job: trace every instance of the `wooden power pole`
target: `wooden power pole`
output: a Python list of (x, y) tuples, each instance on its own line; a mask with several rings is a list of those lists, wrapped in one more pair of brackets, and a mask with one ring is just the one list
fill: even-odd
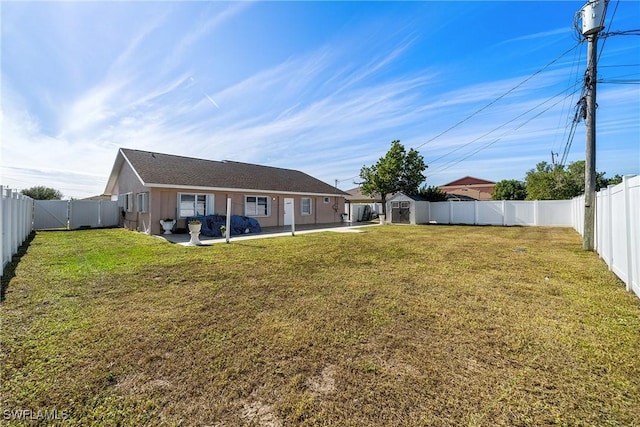
[(585, 78), (586, 92), (586, 135), (585, 180), (584, 219), (583, 242), (583, 249), (591, 251), (595, 248), (594, 244), (595, 224), (596, 196), (596, 99), (597, 45), (597, 33), (588, 36), (588, 66)]
[(585, 6), (579, 11), (582, 23), (582, 34), (588, 39), (588, 64), (585, 76), (586, 102), (586, 143), (585, 166), (585, 191), (584, 214), (583, 243), (583, 250), (594, 250), (595, 221), (596, 207), (596, 86), (597, 72), (597, 46), (598, 34), (604, 27), (604, 21), (608, 0), (589, 0)]

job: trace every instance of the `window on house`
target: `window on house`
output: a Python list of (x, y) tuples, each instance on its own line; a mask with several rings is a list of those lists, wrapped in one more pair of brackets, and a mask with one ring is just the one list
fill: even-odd
[(137, 211), (143, 213), (144, 213), (148, 212), (149, 208), (148, 203), (149, 205), (148, 199), (149, 201), (149, 195), (148, 191), (143, 193), (139, 193), (136, 195), (137, 199)]
[(208, 215), (213, 212), (213, 195), (198, 194), (182, 193), (178, 193), (178, 218), (184, 218), (192, 216), (199, 216)]
[(392, 202), (392, 208), (399, 208), (400, 206), (399, 202)]
[(270, 216), (270, 198), (265, 196), (245, 196), (245, 216)]
[(405, 201), (406, 202), (401, 202), (401, 208), (408, 208), (410, 207), (410, 203)]
[(118, 197), (118, 207), (127, 212), (132, 212), (133, 210), (133, 194), (131, 193), (126, 193), (124, 194), (119, 194)]
[(323, 203), (330, 203), (330, 197), (323, 197)]
[(312, 209), (312, 207), (311, 198), (302, 198), (301, 201), (301, 214), (304, 215), (311, 215)]

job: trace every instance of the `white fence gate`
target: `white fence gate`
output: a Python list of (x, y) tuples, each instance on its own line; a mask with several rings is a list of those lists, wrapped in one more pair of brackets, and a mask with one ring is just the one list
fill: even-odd
[(33, 230), (32, 226), (33, 204), (32, 199), (19, 193), (15, 190), (8, 189), (0, 186), (0, 262), (1, 266), (0, 273), (4, 274), (4, 268), (12, 259), (13, 255), (17, 253), (19, 248)]
[(119, 225), (119, 209), (116, 201), (94, 201), (74, 200), (70, 201), (48, 200), (40, 200), (35, 202), (34, 213), (34, 229), (38, 230), (49, 229), (67, 229), (71, 230), (85, 228), (91, 228), (110, 227)]

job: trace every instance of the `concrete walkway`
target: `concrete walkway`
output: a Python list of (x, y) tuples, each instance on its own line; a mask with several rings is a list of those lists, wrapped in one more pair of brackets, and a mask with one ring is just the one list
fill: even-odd
[[(296, 225), (295, 230), (295, 235), (322, 232), (330, 231), (331, 232), (363, 232), (364, 228), (379, 225), (378, 223), (371, 223), (339, 223), (316, 225)], [(292, 235), (291, 226), (285, 226), (281, 227), (264, 227), (260, 233), (232, 236), (230, 242), (246, 240), (268, 238), (288, 236)], [(160, 238), (169, 242), (186, 246), (190, 246), (190, 235), (187, 233), (184, 234), (156, 235), (154, 237)], [(209, 237), (200, 235), (199, 239), (202, 246), (205, 246), (220, 243), (226, 243), (226, 239), (222, 237)]]

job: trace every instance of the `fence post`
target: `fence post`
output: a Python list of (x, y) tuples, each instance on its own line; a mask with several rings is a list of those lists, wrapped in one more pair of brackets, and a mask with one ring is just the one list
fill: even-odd
[(296, 212), (295, 207), (295, 198), (291, 198), (292, 202), (291, 209), (292, 209), (291, 222), (291, 232), (292, 236), (295, 236), (295, 216)]
[[(609, 270), (613, 270), (613, 215), (612, 191), (613, 186), (609, 185), (606, 190), (607, 207), (608, 209), (606, 221), (607, 232), (608, 242), (608, 250)], [(602, 215), (603, 219), (603, 229), (605, 225), (604, 223), (605, 221), (604, 215)], [(597, 234), (601, 235), (604, 233), (599, 233)]]
[(506, 226), (507, 224), (506, 218), (507, 214), (506, 211), (506, 200), (502, 200), (502, 226)]
[(229, 243), (230, 239), (231, 227), (231, 216), (232, 200), (229, 196), (227, 199), (226, 220), (225, 231), (225, 235), (226, 243)]
[(627, 271), (627, 277), (626, 290), (631, 292), (633, 281), (633, 256), (632, 249), (633, 241), (631, 233), (631, 206), (629, 184), (629, 176), (623, 176), (623, 187), (624, 205), (625, 217), (626, 239)]
[(2, 276), (5, 264), (4, 245), (6, 234), (3, 211), (4, 211), (6, 203), (4, 193), (4, 186), (0, 186), (0, 276)]
[[(15, 189), (11, 191), (12, 207), (12, 211), (11, 215), (14, 222), (19, 222), (18, 213), (19, 215), (18, 204), (19, 198), (18, 193)], [(19, 242), (19, 237), (17, 228), (12, 226), (13, 230), (12, 232), (11, 251), (12, 254), (16, 253), (20, 245)]]
[(448, 224), (452, 224), (453, 216), (453, 202), (450, 200), (448, 201), (449, 205), (449, 209)]
[(474, 225), (478, 225), (479, 222), (478, 217), (478, 201), (476, 200), (474, 200)]

